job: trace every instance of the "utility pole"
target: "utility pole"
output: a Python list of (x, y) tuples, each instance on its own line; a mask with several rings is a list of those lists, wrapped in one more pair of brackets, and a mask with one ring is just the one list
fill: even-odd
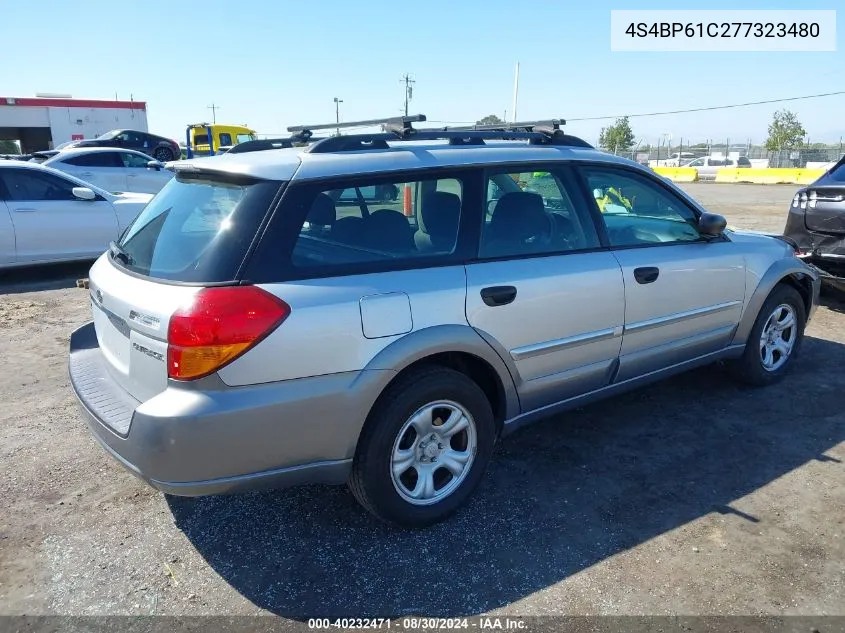
[(339, 126), (339, 104), (343, 102), (344, 101), (338, 98), (339, 97), (334, 97), (334, 102), (336, 106), (336, 122), (338, 126), (336, 130), (336, 132), (338, 136), (340, 135)]
[(213, 123), (216, 124), (216, 111), (221, 107), (215, 104), (212, 104), (207, 108), (212, 110), (212, 113)]
[(514, 88), (513, 96), (512, 119), (512, 123), (516, 123), (517, 109), (518, 96), (519, 82), (519, 62), (517, 62), (515, 67)]
[(405, 116), (408, 116), (409, 112), (409, 102), (412, 98), (413, 84), (416, 82), (406, 73), (400, 81), (404, 83), (405, 87), (404, 108)]

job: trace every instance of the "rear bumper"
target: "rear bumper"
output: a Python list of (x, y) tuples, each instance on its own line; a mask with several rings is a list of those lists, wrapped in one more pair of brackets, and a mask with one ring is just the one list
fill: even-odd
[(194, 496), (318, 483), (342, 483), (346, 481), (362, 425), (386, 372), (353, 372), (246, 387), (228, 388), (216, 375), (193, 383), (171, 383), (164, 391), (142, 404), (133, 398), (112, 378), (98, 344), (92, 322), (73, 332), (70, 342), (69, 371), (72, 387), (82, 407), (89, 429), (106, 451), (132, 473), (161, 491), (182, 496)]

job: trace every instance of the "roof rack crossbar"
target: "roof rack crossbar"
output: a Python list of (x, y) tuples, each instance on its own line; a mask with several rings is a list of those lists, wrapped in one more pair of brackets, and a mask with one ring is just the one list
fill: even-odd
[(426, 121), (426, 117), (422, 114), (414, 115), (355, 121), (324, 123), (320, 124), (291, 126), (287, 128), (287, 132), (296, 133), (311, 132), (315, 130), (340, 129), (381, 125), (387, 127), (391, 127), (401, 126), (401, 129), (410, 129), (410, 123)]
[(479, 124), (468, 126), (448, 127), (442, 128), (445, 130), (462, 130), (485, 131), (513, 130), (538, 131), (549, 134), (551, 130), (560, 130), (560, 127), (566, 124), (565, 119), (551, 119), (547, 120), (530, 121), (512, 122), (504, 122), (496, 124)]

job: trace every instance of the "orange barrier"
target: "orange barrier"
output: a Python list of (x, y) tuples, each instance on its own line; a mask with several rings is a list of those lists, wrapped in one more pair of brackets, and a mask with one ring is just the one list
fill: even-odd
[(407, 183), (404, 187), (403, 196), (403, 209), (405, 217), (413, 217), (412, 198), (411, 186)]

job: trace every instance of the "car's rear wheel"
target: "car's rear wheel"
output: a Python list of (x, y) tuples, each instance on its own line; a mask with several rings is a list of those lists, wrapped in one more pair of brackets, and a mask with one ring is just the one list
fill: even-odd
[(350, 487), (357, 500), (369, 511), (382, 520), (410, 527), (423, 527), (443, 520), (460, 508), (476, 488), (490, 460), (496, 435), (495, 421), (489, 401), (478, 385), (462, 373), (444, 367), (429, 367), (408, 374), (389, 387), (378, 401), (367, 421), (353, 463)]
[(154, 158), (160, 162), (165, 162), (172, 161), (174, 158), (173, 152), (169, 149), (164, 147), (159, 147), (154, 152)]
[(729, 365), (734, 375), (745, 382), (760, 386), (770, 385), (780, 380), (792, 364), (799, 351), (803, 339), (806, 320), (806, 311), (802, 297), (794, 288), (782, 284), (775, 287), (763, 305), (751, 330), (743, 356)]

